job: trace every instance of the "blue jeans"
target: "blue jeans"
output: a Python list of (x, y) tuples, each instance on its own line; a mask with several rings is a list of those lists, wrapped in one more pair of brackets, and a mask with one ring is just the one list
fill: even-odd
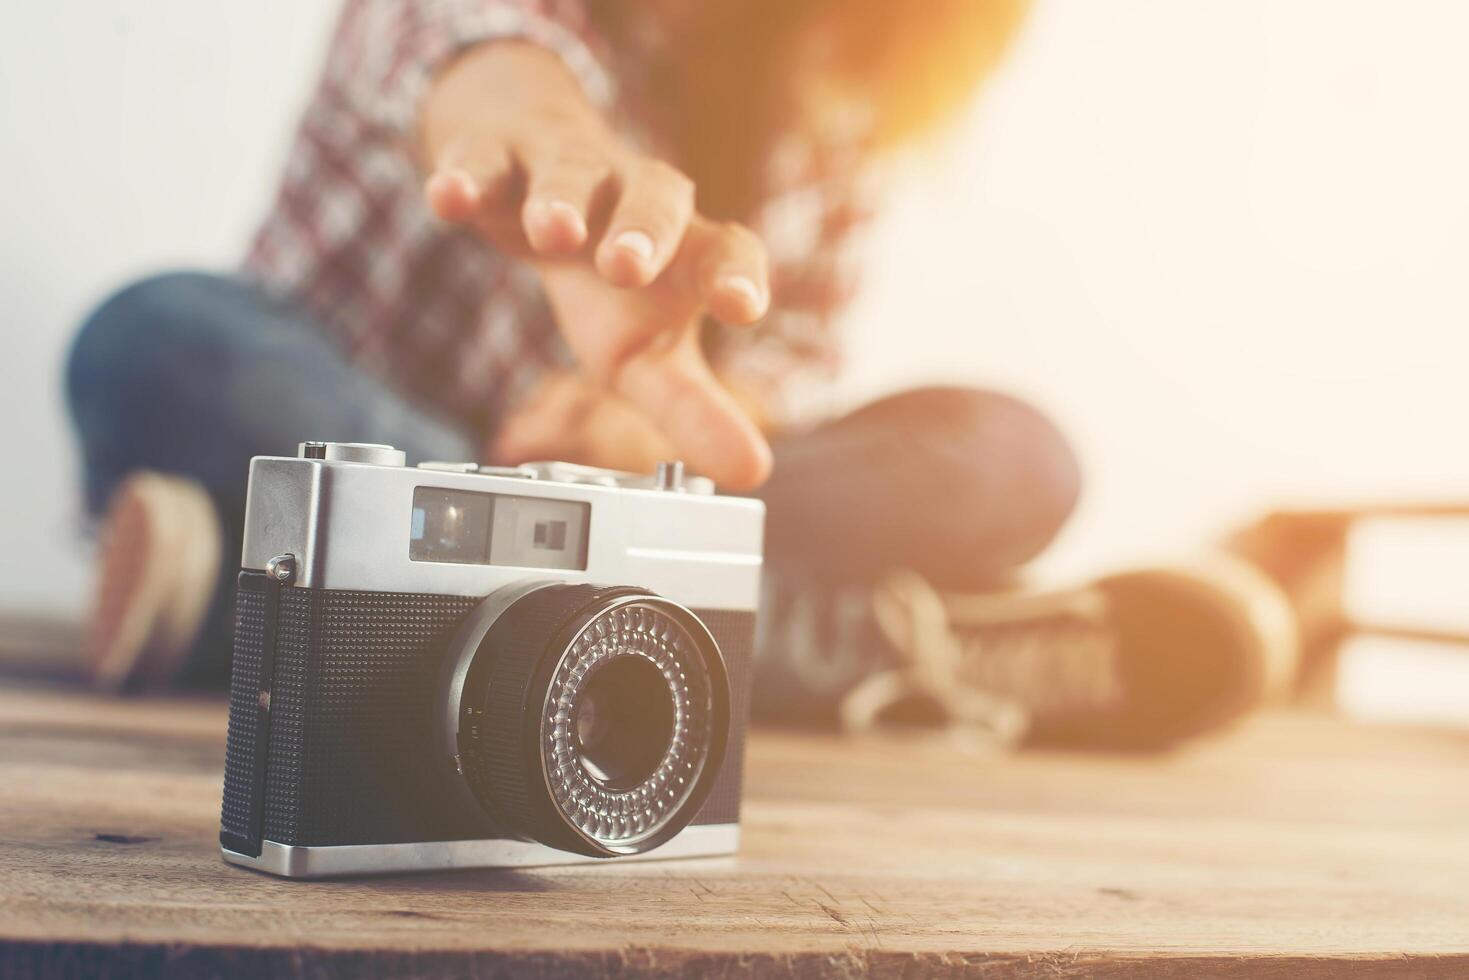
[[(976, 589), (991, 585), (1045, 547), (1072, 510), (1080, 483), (1075, 458), (1056, 428), (1033, 408), (1003, 394), (958, 388), (924, 388), (884, 398), (844, 417), (776, 441), (774, 476), (760, 492), (767, 506), (767, 598), (756, 656), (756, 713), (789, 719), (825, 720), (844, 689), (884, 662), (886, 654), (867, 621), (839, 599), (860, 594), (888, 569), (910, 567), (946, 587)], [(389, 443), (413, 459), (478, 459), (485, 435), (427, 411), (346, 360), (304, 312), (238, 278), (177, 272), (145, 280), (116, 293), (91, 315), (78, 334), (67, 368), (67, 391), (84, 461), (86, 508), (97, 515), (118, 483), (132, 470), (148, 469), (192, 477), (212, 495), (228, 542), (209, 623), (181, 683), (205, 687), (227, 684), (234, 574), (238, 568), (248, 461), (255, 455), (293, 455), (301, 439)], [(796, 598), (825, 611), (804, 640), (781, 628), (783, 612)]]

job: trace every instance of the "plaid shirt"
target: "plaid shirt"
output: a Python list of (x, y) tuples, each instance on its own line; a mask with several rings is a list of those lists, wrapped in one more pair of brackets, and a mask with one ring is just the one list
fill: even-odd
[[(630, 80), (646, 50), (613, 50), (593, 27), (580, 0), (346, 0), (318, 89), (306, 110), (274, 204), (248, 255), (246, 271), (269, 289), (302, 304), (355, 363), (430, 407), (486, 435), (548, 372), (572, 366), (534, 272), (466, 232), (437, 223), (423, 202), (421, 172), (413, 154), (417, 109), (436, 70), (463, 47), (489, 39), (518, 38), (541, 44), (561, 57), (592, 101), (607, 110), (633, 140), (656, 147), (658, 134), (646, 131), (653, 107)], [(852, 293), (852, 232), (867, 216), (865, 182), (852, 152), (789, 132), (780, 136), (768, 161), (763, 202), (749, 222), (771, 251), (772, 311), (759, 327), (717, 332), (708, 352), (717, 370), (767, 398), (776, 417), (789, 419), (812, 384), (831, 377), (837, 361), (832, 319)]]

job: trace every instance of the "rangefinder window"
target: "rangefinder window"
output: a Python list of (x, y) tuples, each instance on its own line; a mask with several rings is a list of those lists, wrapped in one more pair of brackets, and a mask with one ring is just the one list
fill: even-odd
[(410, 531), (410, 559), (414, 561), (490, 565), (569, 570), (585, 570), (590, 506), (588, 502), (469, 492), (422, 486), (415, 488)]

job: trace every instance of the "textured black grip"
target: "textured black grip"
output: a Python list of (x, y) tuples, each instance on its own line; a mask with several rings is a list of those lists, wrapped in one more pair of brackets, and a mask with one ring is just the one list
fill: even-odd
[(263, 575), (240, 575), (236, 600), (235, 643), (230, 686), (230, 709), (226, 747), (226, 763), (221, 816), (221, 843), (230, 850), (254, 856), (259, 854), (265, 769), (263, 751), (267, 744), (267, 734), (263, 729), (259, 704), (262, 687), (268, 687), (270, 678), (265, 676), (267, 643), (274, 641), (275, 631)]

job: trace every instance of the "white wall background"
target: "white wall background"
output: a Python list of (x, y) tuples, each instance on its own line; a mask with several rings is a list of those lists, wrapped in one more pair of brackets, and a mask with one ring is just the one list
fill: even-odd
[(6, 143), (0, 159), (0, 309), (5, 312), (5, 351), (0, 357), (0, 430), (5, 446), (0, 483), (0, 554), (0, 608), (73, 612), (83, 605), (87, 582), (73, 446), (62, 399), (61, 372), (69, 337), (87, 311), (124, 280), (161, 267), (225, 267), (237, 262), (254, 223), (268, 204), (294, 119), (307, 94), (336, 5), (328, 0), (253, 0), (246, 4), (211, 0), (50, 0), (9, 6), (0, 38), (0, 128)]
[[(1465, 493), (1469, 485), (1463, 426), (1469, 407), (1469, 71), (1469, 6), (1453, 0), (1235, 0), (1115, 0), (1094, 4), (1041, 0), (1014, 56), (939, 161), (925, 162), (883, 223), (871, 277), (855, 317), (849, 399), (925, 378), (992, 382), (1046, 404), (1076, 437), (1090, 478), (1083, 510), (1050, 561), (1051, 571), (1073, 573), (1136, 555), (1192, 547), (1227, 524), (1278, 500)], [(69, 437), (58, 375), (69, 333), (88, 307), (123, 278), (165, 265), (224, 266), (234, 261), (264, 203), (333, 10), (328, 2), (53, 0), (12, 6), (0, 42), (0, 303), (8, 322), (0, 375), (0, 432), (6, 444), (0, 490), (0, 608), (76, 610), (85, 584)]]

